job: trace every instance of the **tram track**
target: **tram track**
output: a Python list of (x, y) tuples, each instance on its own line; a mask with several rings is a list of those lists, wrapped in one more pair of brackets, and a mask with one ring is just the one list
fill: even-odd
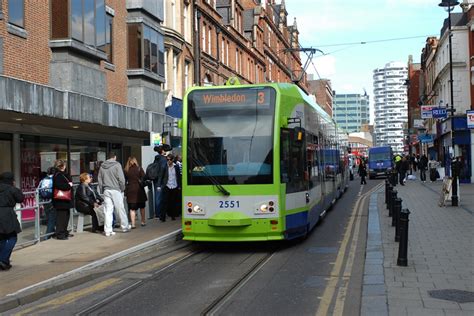
[[(155, 280), (161, 277), (164, 273), (180, 264), (201, 253), (202, 250), (195, 251), (191, 249), (191, 252), (175, 260), (161, 268), (153, 273), (151, 277), (145, 279), (141, 279), (136, 281), (117, 292), (113, 294), (108, 297), (97, 302), (87, 308), (73, 314), (77, 316), (89, 315), (116, 301), (125, 296), (129, 293), (151, 281)], [(164, 254), (159, 255), (140, 262), (142, 264), (150, 261), (173, 253), (186, 248), (192, 248), (194, 245), (188, 245), (183, 247), (180, 247)]]
[(221, 310), (221, 309), (226, 303), (230, 301), (235, 294), (242, 288), (262, 269), (265, 264), (269, 262), (276, 252), (278, 250), (274, 250), (264, 255), (261, 259), (260, 259), (242, 275), (242, 277), (237, 280), (221, 295), (217, 298), (202, 311), (200, 315), (203, 316), (210, 316), (214, 315)]

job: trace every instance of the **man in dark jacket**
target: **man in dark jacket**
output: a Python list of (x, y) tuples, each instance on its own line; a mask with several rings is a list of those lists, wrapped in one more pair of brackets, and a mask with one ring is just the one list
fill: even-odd
[(426, 172), (428, 165), (428, 159), (426, 155), (424, 154), (423, 154), (420, 159), (418, 165), (418, 167), (420, 171), (420, 179), (422, 182), (426, 182)]
[(409, 157), (403, 157), (400, 163), (399, 172), (399, 179), (400, 185), (402, 185), (403, 186), (405, 182), (405, 178), (407, 173), (410, 168), (410, 166)]
[[(146, 177), (147, 179), (152, 181), (154, 186), (154, 204), (155, 212), (154, 216), (157, 218), (162, 218), (162, 211), (164, 216), (166, 216), (164, 209), (163, 211), (164, 194), (163, 192), (168, 180), (168, 166), (167, 159), (164, 155), (165, 150), (164, 150), (163, 146), (155, 146), (154, 151), (158, 153), (155, 157), (154, 162), (147, 168)], [(150, 211), (150, 218), (153, 218), (153, 215)]]
[(0, 270), (7, 270), (11, 268), (10, 259), (13, 249), (17, 241), (17, 234), (21, 232), (20, 224), (17, 218), (17, 215), (14, 210), (15, 204), (23, 202), (24, 197), (21, 191), (14, 186), (14, 175), (10, 172), (5, 172), (0, 175)]

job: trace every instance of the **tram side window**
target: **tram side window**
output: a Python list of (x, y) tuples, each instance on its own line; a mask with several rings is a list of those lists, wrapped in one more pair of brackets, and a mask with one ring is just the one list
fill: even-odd
[(280, 162), (281, 182), (284, 183), (288, 183), (289, 181), (289, 173), (290, 151), (290, 135), (289, 130), (286, 130), (282, 129), (281, 131), (280, 142), (281, 146), (280, 153)]
[(307, 145), (306, 150), (307, 148), (306, 156), (307, 166), (307, 170), (310, 181), (309, 182), (309, 187), (310, 189), (317, 185), (319, 181), (319, 169), (318, 150), (317, 152), (318, 144), (318, 137), (308, 133), (307, 138)]
[(307, 189), (307, 179), (305, 179), (306, 159), (305, 160), (306, 150), (304, 135), (302, 140), (297, 140), (297, 132), (291, 128), (289, 131), (288, 161), (288, 172), (287, 193), (303, 191)]

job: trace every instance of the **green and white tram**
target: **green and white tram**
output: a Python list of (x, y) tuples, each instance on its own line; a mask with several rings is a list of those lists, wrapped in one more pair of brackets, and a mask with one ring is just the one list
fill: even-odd
[(282, 83), (252, 85), (230, 85), (215, 87), (196, 87), (189, 90), (184, 100), (182, 125), (183, 131), (183, 215), (182, 220), (184, 239), (199, 241), (255, 241), (291, 239), (306, 235), (315, 225), (345, 189), (348, 177), (347, 152), (342, 146), (347, 146), (347, 140), (337, 128), (333, 120), (317, 104), (295, 85)]

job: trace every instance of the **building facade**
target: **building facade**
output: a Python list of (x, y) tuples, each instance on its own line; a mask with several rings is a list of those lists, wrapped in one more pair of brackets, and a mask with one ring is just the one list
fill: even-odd
[(409, 153), (421, 154), (421, 148), (419, 138), (418, 139), (419, 126), (415, 124), (419, 121), (421, 116), (420, 111), (420, 81), (420, 75), (421, 63), (413, 63), (413, 58), (410, 54), (408, 61), (408, 76), (406, 81), (407, 93), (408, 115), (408, 136), (407, 140), (409, 148)]
[(295, 22), (291, 25), (287, 24), (287, 13), (284, 0), (279, 4), (272, 0), (200, 0), (194, 0), (194, 33), (193, 48), (195, 60), (194, 79), (194, 85), (222, 85), (231, 77), (237, 77), (242, 84), (247, 84), (269, 82), (296, 82), (303, 90), (307, 91), (306, 75), (303, 71), (298, 49), (298, 30)]
[[(123, 162), (130, 156), (136, 156), (140, 162), (141, 146), (149, 142), (149, 132), (161, 131), (164, 122), (173, 120), (165, 114), (165, 95), (161, 87), (165, 81), (164, 62), (163, 1), (139, 0), (90, 0), (86, 1), (58, 0), (44, 1), (0, 0), (0, 146), (2, 154), (0, 171), (13, 171), (17, 182), (24, 192), (32, 192), (36, 187), (41, 177), (57, 158), (68, 162), (68, 170), (76, 183), (81, 172), (96, 173), (99, 162), (105, 160), (107, 151), (116, 151), (119, 161)], [(27, 195), (25, 205), (34, 204), (33, 195)]]
[[(467, 128), (466, 111), (472, 109), (472, 99), (471, 92), (472, 88), (471, 71), (472, 54), (469, 41), (472, 31), (468, 24), (472, 19), (467, 12), (451, 14), (452, 65), (449, 62), (450, 51), (449, 46), (449, 31), (447, 18), (442, 26), (439, 40), (429, 38), (422, 54), (422, 65), (424, 85), (423, 90), (424, 94), (420, 97), (436, 107), (445, 107), (450, 110), (452, 105), (455, 110), (454, 115), (448, 114), (448, 118), (440, 119), (430, 119), (425, 121), (425, 126), (428, 132), (433, 135), (434, 141), (426, 145), (431, 158), (440, 161), (445, 168), (446, 175), (451, 175), (451, 161), (454, 156), (461, 157), (463, 166), (460, 177), (461, 182), (472, 182), (474, 171), (472, 160), (473, 155), (472, 136), (472, 131)], [(450, 66), (452, 66), (453, 81), (453, 102), (451, 102), (450, 75)]]
[(363, 125), (368, 124), (370, 120), (369, 97), (367, 94), (338, 94), (336, 93), (334, 97), (333, 114), (333, 118), (340, 128), (344, 129), (347, 133), (360, 132)]
[(382, 68), (375, 69), (373, 77), (374, 87), (374, 98), (375, 116), (374, 120), (375, 126), (375, 146), (391, 146), (394, 152), (399, 153), (404, 153), (404, 131), (407, 127), (408, 116), (407, 109), (407, 91), (405, 83), (408, 76), (407, 64), (401, 62), (389, 62)]
[(315, 97), (316, 101), (323, 109), (325, 111), (333, 118), (334, 91), (332, 89), (331, 81), (327, 79), (320, 79), (318, 80), (308, 80), (308, 85), (309, 93)]

